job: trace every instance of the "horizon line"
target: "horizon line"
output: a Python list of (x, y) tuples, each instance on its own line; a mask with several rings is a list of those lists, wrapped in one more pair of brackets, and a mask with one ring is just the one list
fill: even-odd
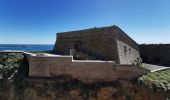
[(3, 44), (5, 43), (0, 43), (0, 45), (55, 45), (53, 44), (46, 44), (48, 43), (44, 44), (43, 43), (39, 44), (40, 43), (36, 44), (32, 43), (33, 44), (29, 43), (7, 43)]

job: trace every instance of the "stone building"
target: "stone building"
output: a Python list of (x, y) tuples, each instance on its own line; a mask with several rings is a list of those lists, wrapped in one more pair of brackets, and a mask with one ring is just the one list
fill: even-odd
[(73, 54), (74, 55), (74, 59), (88, 59), (109, 60), (116, 61), (117, 64), (131, 64), (135, 59), (139, 57), (139, 51), (138, 44), (132, 39), (124, 32), (118, 27), (116, 26), (108, 26), (110, 27), (94, 28), (88, 29), (75, 31), (59, 33), (57, 33), (57, 39), (54, 48), (53, 52), (56, 53), (67, 55)]
[(153, 64), (166, 66), (170, 66), (170, 44), (144, 44), (140, 45), (140, 51), (141, 57), (143, 60), (143, 62)]

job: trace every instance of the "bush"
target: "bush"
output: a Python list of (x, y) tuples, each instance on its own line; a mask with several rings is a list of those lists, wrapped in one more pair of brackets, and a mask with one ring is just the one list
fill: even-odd
[(142, 67), (142, 58), (136, 58), (132, 63), (133, 65), (137, 66)]
[(139, 81), (140, 82), (144, 84), (146, 86), (150, 88), (155, 91), (170, 91), (170, 69), (165, 69), (167, 70), (164, 70), (156, 72), (150, 73), (146, 75), (144, 75), (138, 79)]
[(3, 83), (8, 83), (12, 85), (18, 90), (23, 86), (21, 85), (24, 77), (26, 77), (28, 74), (28, 65), (22, 53), (9, 53), (11, 54), (1, 55), (0, 58), (0, 82)]

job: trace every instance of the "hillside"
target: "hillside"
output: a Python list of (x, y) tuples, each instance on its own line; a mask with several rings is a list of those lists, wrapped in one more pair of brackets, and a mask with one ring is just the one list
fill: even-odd
[[(169, 80), (169, 76), (170, 70), (166, 70), (158, 72), (148, 74), (143, 76), (137, 81), (137, 79), (129, 80), (117, 80), (114, 82), (104, 82), (89, 84), (84, 83), (80, 81), (70, 78), (60, 77), (56, 80), (57, 79), (35, 78), (31, 78), (27, 77), (28, 73), (28, 65), (22, 54), (18, 53), (17, 54), (11, 53), (11, 54), (0, 55), (0, 100), (166, 100), (170, 99), (169, 86), (170, 81)], [(148, 86), (153, 88), (147, 88)], [(152, 83), (157, 83), (155, 84), (150, 84)], [(163, 85), (163, 88), (159, 88), (162, 87)], [(155, 91), (158, 90), (160, 91)]]

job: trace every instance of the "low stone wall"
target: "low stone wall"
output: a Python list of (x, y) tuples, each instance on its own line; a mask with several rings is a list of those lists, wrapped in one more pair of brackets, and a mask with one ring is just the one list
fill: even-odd
[(135, 65), (121, 64), (117, 64), (116, 67), (116, 71), (118, 74), (120, 79), (125, 79), (138, 78), (138, 77), (144, 75), (142, 74), (146, 74), (150, 72), (150, 71), (141, 67), (133, 66)]
[(116, 65), (114, 61), (106, 61), (88, 60), (73, 60), (73, 57), (71, 56), (50, 55), (44, 56), (37, 56), (34, 54), (28, 53), (24, 53), (29, 63), (29, 76), (32, 77), (55, 77), (65, 75), (81, 81), (89, 83), (93, 82), (110, 81), (114, 81), (120, 78), (124, 79), (122, 78), (128, 79), (133, 78), (140, 75), (147, 73), (147, 71), (141, 68), (135, 66), (129, 65), (126, 66), (122, 65)]
[(116, 65), (115, 67), (115, 62), (111, 61), (112, 62), (96, 61), (73, 61), (70, 67), (69, 68), (69, 73), (75, 77), (82, 80), (83, 81), (96, 81), (94, 82), (99, 81), (112, 81), (116, 80), (118, 76), (116, 75), (115, 71), (116, 71), (115, 69)]
[(101, 61), (83, 60), (81, 61), (75, 60), (74, 61), (72, 56), (48, 55), (50, 56), (37, 56), (34, 54), (28, 53), (24, 53), (28, 60), (29, 64), (29, 76), (32, 77), (54, 77), (63, 75), (67, 75), (75, 79), (88, 82), (97, 81), (112, 81), (118, 78), (115, 72), (115, 67), (116, 69), (115, 62), (113, 61)]

